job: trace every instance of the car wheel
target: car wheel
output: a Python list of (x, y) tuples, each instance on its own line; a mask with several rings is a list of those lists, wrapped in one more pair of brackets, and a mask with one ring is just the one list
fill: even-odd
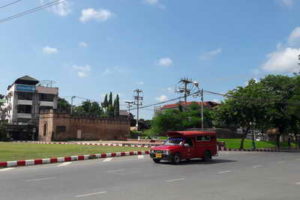
[(159, 163), (160, 161), (160, 159), (154, 159), (152, 160), (156, 163)]
[(212, 159), (211, 152), (209, 151), (205, 151), (203, 159), (205, 161), (210, 161)]
[(180, 155), (181, 154), (177, 153), (173, 156), (172, 161), (172, 163), (175, 164), (179, 164), (181, 160)]

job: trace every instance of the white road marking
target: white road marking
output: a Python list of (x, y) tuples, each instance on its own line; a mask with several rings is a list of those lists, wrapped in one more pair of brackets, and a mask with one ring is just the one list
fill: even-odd
[(281, 164), (285, 162), (286, 161), (279, 161), (276, 163)]
[(79, 195), (74, 196), (77, 198), (80, 198), (92, 196), (103, 194), (104, 194), (108, 193), (106, 191), (103, 191), (99, 192), (91, 193)]
[(109, 162), (114, 158), (106, 158), (102, 161), (105, 162)]
[(300, 182), (296, 182), (296, 185), (300, 185)]
[(223, 174), (233, 172), (229, 170), (225, 170), (227, 171), (219, 171), (218, 174)]
[(251, 166), (254, 168), (264, 167), (261, 165), (253, 165), (255, 166)]
[(183, 178), (177, 178), (179, 179), (174, 179), (166, 180), (166, 182), (171, 183), (172, 182), (183, 181), (185, 179)]
[(16, 168), (11, 168), (13, 167), (9, 168), (0, 169), (0, 171), (9, 171), (14, 169)]
[(72, 164), (72, 162), (65, 162), (60, 164), (57, 166), (60, 167), (66, 166)]
[(144, 155), (138, 155), (138, 159), (144, 159)]
[(51, 180), (57, 178), (55, 177), (45, 177), (45, 178), (31, 179), (26, 180), (26, 182), (34, 182), (47, 180)]
[(125, 171), (125, 169), (119, 169), (115, 170), (108, 170), (107, 173), (116, 173)]

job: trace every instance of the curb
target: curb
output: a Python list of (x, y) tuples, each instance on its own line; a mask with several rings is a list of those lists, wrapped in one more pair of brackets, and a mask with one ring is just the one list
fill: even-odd
[(149, 148), (153, 146), (158, 146), (162, 144), (159, 144), (129, 144), (125, 144), (107, 143), (97, 143), (75, 142), (45, 142), (23, 141), (15, 141), (18, 143), (24, 143), (41, 144), (71, 144), (84, 145), (101, 146), (111, 146), (128, 147), (142, 147)]
[(38, 165), (45, 164), (60, 163), (64, 162), (77, 161), (93, 159), (105, 158), (114, 157), (133, 156), (136, 155), (145, 155), (151, 153), (148, 151), (133, 151), (129, 152), (121, 152), (109, 153), (95, 154), (87, 155), (69, 156), (65, 157), (49, 158), (40, 159), (28, 160), (8, 161), (4, 162), (0, 162), (0, 168), (3, 167), (14, 167), (25, 166)]
[(267, 148), (263, 149), (254, 149), (256, 150), (250, 149), (238, 149), (224, 148), (220, 148), (217, 150), (222, 151), (231, 151), (246, 152), (280, 152), (280, 150), (276, 149)]

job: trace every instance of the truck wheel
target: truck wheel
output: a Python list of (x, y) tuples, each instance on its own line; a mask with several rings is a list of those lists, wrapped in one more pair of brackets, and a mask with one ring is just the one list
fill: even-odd
[(160, 159), (154, 159), (152, 160), (156, 163), (159, 163), (160, 161)]
[(207, 150), (208, 151), (205, 151), (203, 159), (205, 161), (210, 161), (212, 158), (211, 152)]
[(177, 153), (173, 156), (172, 161), (172, 163), (175, 164), (179, 164), (181, 160), (180, 155), (181, 154)]

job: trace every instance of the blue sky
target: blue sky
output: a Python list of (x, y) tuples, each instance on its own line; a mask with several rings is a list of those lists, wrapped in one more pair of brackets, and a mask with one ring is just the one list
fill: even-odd
[[(139, 88), (144, 90), (144, 105), (154, 103), (176, 97), (173, 89), (180, 78), (187, 77), (200, 82), (200, 86), (208, 90), (224, 93), (237, 86), (242, 86), (251, 78), (259, 78), (269, 73), (290, 74), (300, 69), (296, 59), (300, 53), (300, 0), (150, 0), (67, 0), (57, 6), (42, 11), (0, 24), (0, 93), (5, 93), (7, 86), (17, 78), (24, 75), (30, 75), (40, 80), (54, 80), (60, 89), (60, 96), (68, 98), (74, 95), (95, 100), (101, 100), (104, 94), (110, 91), (121, 94), (121, 101), (132, 99), (134, 89)], [(24, 0), (13, 5), (0, 9), (0, 15), (1, 19), (49, 1), (43, 0)], [(149, 119), (153, 113), (151, 108), (142, 111), (141, 116)], [(219, 96), (205, 95), (206, 100), (220, 99)], [(2, 0), (0, 6), (12, 2), (12, 0)]]

